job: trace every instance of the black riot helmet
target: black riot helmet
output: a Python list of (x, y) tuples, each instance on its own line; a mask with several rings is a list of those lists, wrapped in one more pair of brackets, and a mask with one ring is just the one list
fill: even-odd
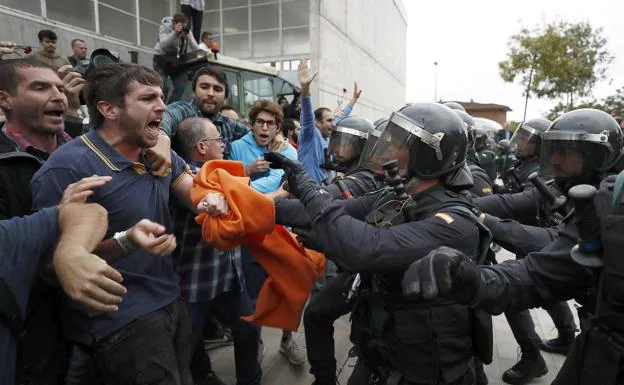
[(552, 122), (549, 120), (542, 118), (536, 118), (520, 123), (513, 135), (510, 141), (510, 145), (516, 149), (516, 155), (518, 159), (527, 159), (540, 156), (542, 135), (548, 128)]
[(443, 105), (435, 103), (415, 103), (401, 109), (390, 116), (385, 129), (376, 144), (366, 168), (378, 173), (383, 172), (382, 165), (388, 161), (399, 160), (400, 175), (410, 179), (414, 177), (421, 179), (430, 179), (451, 173), (464, 165), (468, 140), (465, 129), (465, 124), (454, 111)]
[(595, 109), (578, 109), (564, 114), (554, 121), (542, 136), (542, 144), (540, 160), (540, 173), (547, 177), (553, 177), (559, 181), (575, 183), (592, 183), (599, 176), (613, 167), (621, 155), (624, 138), (621, 128), (615, 119), (605, 112)]
[(465, 108), (460, 104), (456, 102), (446, 102), (442, 104), (453, 110), (461, 111), (466, 112)]
[(474, 149), (477, 151), (481, 151), (487, 147), (488, 142), (489, 138), (486, 130), (482, 128), (476, 127), (475, 126), (474, 133)]
[(378, 140), (381, 136), (386, 127), (388, 122), (387, 118), (377, 120), (374, 128), (369, 134), (363, 149), (360, 156), (360, 167), (367, 168), (367, 163), (371, 156), (373, 152), (374, 147)]
[(337, 164), (345, 171), (358, 164), (361, 154), (367, 140), (369, 133), (374, 130), (373, 124), (366, 118), (359, 116), (349, 116), (339, 121), (333, 130), (329, 141), (328, 148), (329, 153)]
[(510, 143), (507, 139), (503, 139), (494, 145), (494, 152), (498, 155), (507, 155), (513, 153), (513, 147), (511, 147)]
[(476, 135), (475, 130), (475, 122), (473, 118), (469, 114), (464, 111), (460, 110), (453, 110), (464, 122), (466, 126), (466, 130), (468, 138), (468, 148), (469, 150), (474, 148), (475, 136)]

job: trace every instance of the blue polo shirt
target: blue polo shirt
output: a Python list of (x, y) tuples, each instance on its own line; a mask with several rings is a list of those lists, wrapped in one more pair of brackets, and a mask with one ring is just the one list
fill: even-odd
[[(51, 262), (52, 250), (56, 243), (58, 235), (58, 209), (55, 207), (42, 210), (30, 216), (10, 219), (0, 221), (0, 274), (0, 278), (5, 282), (18, 305), (24, 318), (30, 289), (34, 285), (39, 269)], [(16, 348), (17, 342), (13, 333), (0, 322), (0, 351), (2, 355), (0, 362), (0, 384), (15, 384), (16, 357)]]
[[(110, 238), (117, 232), (129, 229), (142, 219), (148, 219), (166, 226), (168, 234), (172, 232), (168, 207), (170, 189), (183, 177), (188, 166), (172, 151), (172, 173), (164, 178), (152, 176), (148, 161), (143, 157), (141, 163), (132, 162), (124, 157), (102, 139), (95, 129), (66, 144), (53, 153), (48, 160), (32, 178), (30, 187), (33, 198), (33, 209), (38, 209), (59, 204), (66, 186), (91, 175), (112, 176), (112, 181), (96, 189), (90, 200), (103, 206), (108, 212), (109, 227), (106, 238)], [(76, 304), (67, 299), (70, 309), (63, 312), (65, 329), (69, 339), (86, 344), (90, 344), (114, 332), (139, 317), (161, 308), (173, 302), (180, 294), (177, 276), (174, 270), (171, 256), (161, 257), (155, 256), (138, 249), (112, 265), (123, 274), (123, 284), (128, 290), (117, 312), (90, 317)]]

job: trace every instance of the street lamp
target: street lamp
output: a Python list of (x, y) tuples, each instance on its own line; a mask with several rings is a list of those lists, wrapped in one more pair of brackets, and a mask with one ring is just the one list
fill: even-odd
[(436, 61), (433, 62), (434, 66), (434, 102), (437, 102), (438, 82), (438, 62)]

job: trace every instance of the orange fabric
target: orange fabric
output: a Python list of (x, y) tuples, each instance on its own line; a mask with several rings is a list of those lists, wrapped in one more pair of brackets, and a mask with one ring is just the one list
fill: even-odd
[(246, 246), (268, 275), (258, 297), (254, 314), (242, 319), (262, 325), (295, 331), (299, 326), (303, 308), (316, 280), (325, 272), (325, 259), (323, 254), (302, 247), (292, 234), (283, 227), (275, 224), (275, 208), (273, 200), (256, 191), (249, 186), (250, 179), (244, 176), (244, 167), (241, 162), (220, 160), (215, 160), (206, 163), (195, 177), (191, 194), (192, 200), (196, 206), (206, 194), (212, 192), (222, 193), (227, 199), (230, 211), (228, 215), (222, 218), (202, 213), (196, 217), (196, 222), (202, 226), (203, 239), (208, 243), (222, 249), (229, 249), (239, 245)]

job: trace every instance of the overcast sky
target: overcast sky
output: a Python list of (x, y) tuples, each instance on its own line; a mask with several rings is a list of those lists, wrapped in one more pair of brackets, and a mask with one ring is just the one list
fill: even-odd
[[(530, 27), (560, 19), (571, 21), (588, 21), (595, 27), (603, 27), (603, 34), (608, 40), (607, 47), (616, 57), (610, 66), (607, 80), (599, 83), (594, 90), (594, 96), (601, 98), (624, 86), (624, 0), (523, 0), (519, 1), (481, 0), (448, 0), (444, 1), (424, 0), (402, 0), (408, 12), (406, 87), (407, 101), (433, 101), (435, 91), (434, 62), (438, 62), (438, 82), (437, 91), (438, 99), (507, 104), (513, 111), (507, 114), (509, 120), (521, 120), (524, 106), (523, 87), (516, 83), (504, 83), (498, 73), (498, 62), (504, 60), (508, 51), (507, 44), (509, 37), (519, 31), (522, 26)], [(548, 110), (555, 103), (544, 100), (529, 99), (527, 119), (533, 118)]]

